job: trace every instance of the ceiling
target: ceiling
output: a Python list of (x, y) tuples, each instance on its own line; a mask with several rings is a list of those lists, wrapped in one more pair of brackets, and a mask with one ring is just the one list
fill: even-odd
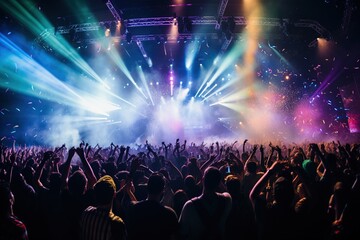
[[(335, 31), (340, 28), (344, 11), (344, 5), (346, 1), (333, 0), (260, 0), (264, 10), (264, 16), (269, 17), (299, 19), (311, 19), (319, 21), (323, 26), (331, 31)], [(114, 6), (121, 14), (124, 19), (135, 18), (172, 16), (175, 12), (178, 16), (216, 16), (221, 0), (125, 0), (111, 0)], [(92, 21), (95, 17), (98, 21), (111, 20), (112, 16), (105, 3), (108, 0), (63, 0), (57, 1), (39, 0), (35, 1), (37, 6), (45, 15), (51, 21), (55, 24), (58, 18), (67, 18), (71, 24), (78, 23), (80, 18), (83, 22), (87, 20)], [(243, 0), (229, 0), (225, 11), (224, 16), (239, 16), (243, 15)], [(352, 22), (359, 20), (359, 13), (358, 9), (359, 3), (354, 0)]]
[[(331, 33), (335, 37), (342, 34), (342, 24), (347, 2), (351, 3), (351, 17), (348, 24), (349, 28), (343, 37), (356, 41), (360, 31), (358, 24), (360, 20), (359, 1), (348, 0), (260, 0), (263, 10), (263, 17), (269, 17), (283, 19), (289, 19), (293, 21), (300, 19), (309, 19), (317, 21)], [(111, 0), (112, 4), (119, 13), (123, 19), (144, 18), (152, 17), (191, 16), (212, 16), (217, 17), (219, 5), (223, 0), (121, 0)], [(60, 0), (55, 2), (47, 0), (35, 0), (34, 4), (50, 21), (54, 26), (59, 25), (66, 25), (89, 22), (96, 22), (114, 20), (113, 16), (106, 5), (107, 0)], [(243, 9), (243, 0), (229, 0), (224, 13), (224, 17), (231, 16), (244, 16)], [(2, 16), (8, 16), (7, 12), (0, 12)]]

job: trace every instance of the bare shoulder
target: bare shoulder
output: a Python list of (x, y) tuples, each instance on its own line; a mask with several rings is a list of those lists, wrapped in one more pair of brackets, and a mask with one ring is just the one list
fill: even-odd
[(220, 197), (225, 199), (227, 203), (231, 204), (232, 199), (230, 194), (228, 192), (225, 192), (221, 193), (217, 193), (219, 197)]
[(224, 198), (231, 199), (231, 197), (229, 193), (228, 192), (225, 192), (221, 193), (217, 193), (217, 195)]

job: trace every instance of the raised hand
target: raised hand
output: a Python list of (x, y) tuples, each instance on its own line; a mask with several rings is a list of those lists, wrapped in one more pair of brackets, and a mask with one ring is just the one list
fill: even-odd
[(49, 151), (45, 152), (43, 157), (44, 161), (50, 160), (54, 155), (54, 152), (52, 151)]
[(72, 159), (76, 151), (75, 147), (71, 147), (68, 152), (68, 158), (71, 158)]
[(124, 153), (126, 149), (122, 144), (120, 147), (120, 153)]
[(264, 150), (264, 147), (261, 143), (260, 148), (260, 152), (262, 152), (263, 154)]
[(77, 154), (81, 159), (85, 159), (85, 155), (84, 148), (80, 147), (78, 147), (77, 149), (76, 147), (76, 152)]
[(11, 165), (14, 165), (16, 160), (16, 153), (12, 153), (10, 156), (10, 161)]

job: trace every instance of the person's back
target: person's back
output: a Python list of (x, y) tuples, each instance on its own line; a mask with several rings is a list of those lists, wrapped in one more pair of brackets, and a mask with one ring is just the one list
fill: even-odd
[(205, 172), (203, 194), (199, 197), (193, 198), (186, 203), (182, 211), (179, 222), (180, 222), (180, 229), (179, 233), (181, 238), (186, 239), (225, 239), (225, 226), (231, 207), (231, 196), (227, 193), (216, 193), (215, 191), (221, 180), (221, 175), (218, 169), (212, 168), (208, 168)]
[(232, 207), (229, 216), (227, 220), (226, 229), (226, 239), (237, 239), (240, 233), (241, 235), (241, 239), (246, 240), (255, 240), (257, 237), (255, 218), (252, 206), (248, 197), (243, 194), (241, 190), (241, 182), (239, 178), (233, 175), (231, 175), (226, 177), (226, 183), (227, 191), (231, 195), (232, 201)]
[(113, 213), (107, 209), (97, 207), (90, 206), (84, 211), (81, 222), (82, 226), (81, 235), (81, 239), (86, 240), (94, 239), (99, 240), (122, 239), (124, 239), (125, 226), (121, 218), (117, 216)]
[(250, 198), (253, 205), (258, 227), (258, 239), (276, 239), (280, 240), (291, 239), (303, 239), (302, 234), (305, 234), (304, 231), (300, 231), (301, 227), (299, 220), (299, 218), (296, 213), (293, 205), (294, 195), (294, 191), (291, 179), (284, 177), (277, 177), (273, 185), (273, 202), (269, 203), (261, 193), (262, 190), (269, 180), (272, 177), (281, 171), (283, 171), (283, 167), (287, 162), (276, 161), (257, 183), (255, 185), (250, 194)]
[(251, 190), (256, 183), (261, 177), (264, 174), (262, 173), (257, 172), (257, 166), (256, 162), (249, 161), (248, 163), (247, 161), (245, 168), (246, 168), (246, 172), (243, 178), (242, 182), (243, 192), (245, 196), (249, 196)]
[(13, 215), (13, 209), (14, 197), (10, 190), (9, 184), (4, 183), (0, 183), (0, 240), (27, 240), (28, 238), (27, 231), (25, 225), (20, 221)]
[(129, 239), (133, 240), (138, 239), (155, 239), (159, 240), (164, 239), (171, 239), (177, 230), (177, 217), (175, 212), (171, 208), (162, 206), (160, 203), (164, 188), (164, 180), (162, 176), (155, 174), (150, 177), (147, 185), (148, 191), (148, 199), (137, 203), (130, 208), (126, 220), (126, 225)]
[(5, 218), (4, 217), (0, 217), (0, 239), (3, 240), (14, 240), (16, 239), (21, 240), (19, 239), (24, 240), (28, 239), (27, 235), (27, 231), (25, 225), (15, 217), (13, 216), (9, 216)]
[(129, 239), (170, 239), (170, 236), (175, 232), (177, 224), (177, 220), (175, 212), (171, 208), (162, 206), (159, 202), (150, 200), (146, 200), (135, 204), (135, 205), (130, 208), (126, 224), (128, 232)]
[(80, 231), (81, 239), (86, 240), (100, 240), (125, 239), (126, 234), (125, 227), (124, 223), (121, 218), (115, 215), (112, 211), (112, 205), (116, 190), (116, 186), (111, 176), (106, 175), (97, 182), (94, 187), (94, 192), (97, 204), (97, 207), (89, 206), (83, 213), (81, 220), (80, 227), (81, 225)]

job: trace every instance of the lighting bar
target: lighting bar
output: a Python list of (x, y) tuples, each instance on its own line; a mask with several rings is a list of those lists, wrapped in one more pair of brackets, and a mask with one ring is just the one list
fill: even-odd
[(138, 39), (137, 38), (136, 42), (144, 58), (147, 59), (147, 57), (148, 57), (146, 52), (143, 46), (141, 41)]
[(222, 44), (221, 51), (223, 53), (226, 51), (233, 39), (233, 37), (232, 35), (230, 39), (228, 39), (226, 38), (224, 43)]
[[(128, 19), (126, 23), (128, 28), (140, 27), (155, 26), (169, 26), (173, 25), (173, 17), (155, 17), (151, 18), (140, 18)], [(56, 28), (57, 34), (68, 34), (72, 28), (76, 33), (81, 32), (94, 31), (98, 31), (100, 27), (104, 26), (106, 24), (112, 25), (110, 24), (115, 21), (113, 21), (104, 21), (100, 22), (95, 22), (89, 23), (75, 24), (67, 26), (60, 26)], [(257, 25), (273, 27), (281, 27), (281, 22), (279, 18), (254, 18), (249, 22), (242, 16), (235, 16), (234, 21), (237, 26), (245, 26), (249, 24), (253, 24)], [(293, 24), (296, 27), (303, 27), (310, 28), (317, 32), (320, 36), (324, 36), (328, 34), (328, 30), (323, 27), (319, 22), (313, 20), (305, 19), (301, 19)], [(193, 25), (215, 25), (218, 23), (217, 19), (213, 16), (188, 16)], [(35, 40), (35, 42), (41, 42), (54, 32), (55, 28), (49, 28), (43, 30), (40, 34)], [(155, 36), (165, 36), (170, 37), (166, 34), (162, 34), (158, 35), (142, 35), (132, 36), (136, 39), (138, 39), (141, 41), (151, 40), (155, 40)], [(179, 34), (179, 39), (191, 39), (192, 35), (196, 37), (196, 34), (187, 33), (185, 34)], [(216, 35), (216, 33), (209, 33), (208, 35)], [(228, 19), (223, 17), (222, 21)], [(216, 36), (212, 38), (217, 38)]]
[(117, 21), (121, 21), (121, 18), (119, 14), (115, 8), (110, 0), (108, 0), (106, 3), (106, 5), (114, 17)]
[(221, 0), (221, 2), (219, 6), (217, 18), (218, 20), (215, 26), (215, 29), (220, 29), (220, 27), (221, 19), (223, 18), (225, 10), (227, 6), (228, 2), (228, 0)]

